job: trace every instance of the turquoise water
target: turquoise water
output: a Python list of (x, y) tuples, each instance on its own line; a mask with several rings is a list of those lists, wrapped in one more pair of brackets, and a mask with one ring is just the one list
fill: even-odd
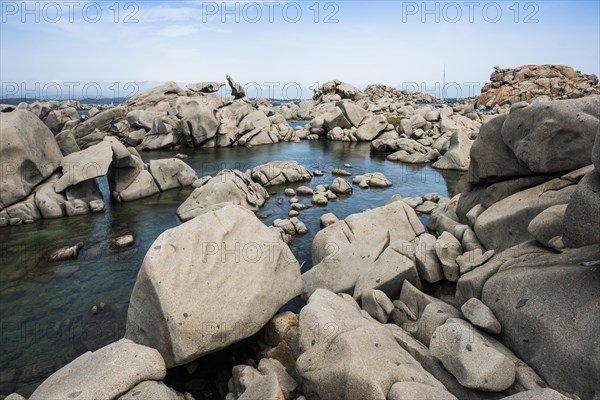
[[(179, 224), (175, 211), (191, 192), (191, 188), (166, 192), (146, 199), (123, 204), (108, 204), (106, 213), (38, 222), (34, 224), (0, 229), (0, 335), (2, 343), (0, 350), (0, 395), (17, 390), (27, 396), (45, 377), (86, 351), (95, 350), (123, 336), (129, 296), (146, 251), (161, 232)], [(323, 141), (304, 141), (248, 148), (187, 149), (142, 153), (145, 160), (173, 157), (177, 152), (189, 155), (185, 161), (197, 171), (198, 176), (213, 175), (224, 168), (244, 170), (274, 160), (295, 160), (312, 170), (319, 168), (327, 174), (306, 184), (313, 187), (321, 183), (330, 183), (334, 179), (329, 172), (334, 168), (342, 168), (345, 163), (352, 163), (351, 173), (383, 172), (394, 184), (391, 188), (362, 190), (355, 186), (353, 195), (330, 202), (326, 207), (313, 207), (301, 212), (299, 218), (308, 226), (309, 234), (294, 238), (291, 248), (305, 270), (312, 266), (310, 252), (312, 239), (319, 228), (319, 218), (323, 213), (334, 212), (340, 219), (366, 209), (384, 205), (394, 193), (407, 197), (434, 192), (447, 196), (461, 192), (465, 174), (438, 171), (426, 166), (410, 166), (387, 161), (384, 155), (370, 155), (369, 144), (357, 144)], [(272, 196), (258, 214), (269, 215), (263, 220), (267, 225), (277, 218), (287, 218), (290, 203), (283, 193), (284, 187), (268, 188)], [(76, 260), (49, 264), (44, 257), (48, 249), (83, 241), (84, 246)], [(111, 247), (111, 239), (127, 233), (133, 234), (137, 240), (134, 246), (120, 250)], [(105, 302), (109, 307), (95, 315), (90, 314), (91, 306)], [(106, 178), (99, 181), (105, 199), (109, 198)], [(310, 197), (299, 197), (302, 203), (310, 204)], [(282, 205), (277, 204), (277, 199), (285, 199)], [(298, 307), (300, 303), (294, 302), (289, 307)]]

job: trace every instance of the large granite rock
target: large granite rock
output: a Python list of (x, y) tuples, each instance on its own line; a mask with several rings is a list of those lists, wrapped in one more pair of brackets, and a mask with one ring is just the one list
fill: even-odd
[(434, 163), (431, 167), (444, 170), (453, 170), (466, 171), (469, 169), (470, 161), (470, 153), (473, 142), (466, 133), (459, 131), (451, 136), (448, 149), (442, 158)]
[(600, 389), (597, 377), (600, 373), (600, 343), (596, 330), (600, 323), (600, 314), (598, 310), (598, 288), (600, 284), (600, 272), (597, 262), (600, 258), (600, 246), (594, 245), (577, 249), (566, 250), (561, 254), (545, 252), (528, 255), (524, 254), (508, 265), (501, 266), (500, 271), (489, 279), (483, 288), (482, 301), (491, 309), (502, 324), (502, 342), (539, 373), (552, 388), (589, 399), (599, 395)]
[(526, 241), (530, 238), (528, 227), (531, 221), (541, 212), (554, 205), (567, 204), (576, 187), (571, 182), (559, 179), (555, 179), (548, 182), (512, 195), (494, 204), (478, 216), (474, 229), (480, 242), (488, 249), (503, 250)]
[(55, 183), (55, 190), (60, 193), (69, 187), (87, 180), (106, 175), (113, 158), (113, 152), (111, 144), (107, 141), (103, 141), (99, 143), (79, 152), (70, 154), (63, 158), (60, 163), (63, 173), (62, 177)]
[(488, 122), (483, 124), (479, 132), (478, 136), (473, 143), (471, 149), (472, 156), (469, 171), (469, 182), (476, 184), (490, 183), (510, 178), (514, 178), (531, 175), (532, 173), (516, 156), (508, 146), (504, 143), (502, 135), (502, 127), (507, 118), (507, 115), (502, 115), (494, 118)]
[(202, 101), (192, 97), (190, 101), (178, 105), (177, 109), (178, 115), (181, 119), (181, 127), (185, 136), (189, 137), (194, 147), (199, 147), (204, 145), (211, 140), (217, 135), (219, 125), (219, 121), (216, 115), (216, 108), (203, 104)]
[(126, 339), (122, 339), (94, 352), (85, 353), (50, 376), (31, 395), (30, 400), (67, 399), (86, 399), (111, 400), (119, 397), (141, 382), (148, 380), (162, 380), (166, 374), (165, 364), (158, 351), (154, 349), (134, 343)]
[(162, 191), (188, 186), (198, 179), (198, 178), (194, 170), (184, 162), (176, 158), (169, 159), (151, 160), (149, 163), (148, 170), (155, 180), (158, 187)]
[(528, 105), (521, 103), (514, 105), (502, 127), (502, 136), (503, 140), (516, 156), (521, 161), (532, 171), (538, 173), (548, 173), (573, 170), (591, 164), (590, 150), (593, 146), (600, 124), (600, 96), (592, 96), (579, 99), (535, 103)]
[(126, 104), (130, 110), (142, 110), (149, 111), (168, 112), (175, 103), (179, 96), (185, 96), (185, 91), (182, 90), (177, 83), (170, 81), (158, 86), (142, 91), (129, 99)]
[(201, 356), (226, 347), (259, 331), (285, 303), (301, 292), (300, 265), (277, 233), (268, 228), (249, 211), (241, 206), (227, 205), (208, 210), (191, 221), (165, 232), (155, 241), (146, 255), (131, 296), (127, 322), (126, 337), (138, 343), (159, 349), (168, 367), (185, 364)]
[(424, 232), (424, 228), (412, 208), (403, 202), (399, 201), (358, 214), (354, 214), (319, 231), (313, 240), (312, 253), (314, 267), (302, 276), (305, 295), (309, 295), (319, 288), (324, 288), (332, 291), (353, 294), (355, 298), (360, 298), (363, 290), (380, 289), (393, 299), (398, 297), (403, 282), (407, 279), (416, 285), (420, 285), (414, 257), (413, 241)]
[(299, 319), (300, 346), (302, 353), (296, 362), (303, 381), (303, 392), (310, 398), (318, 398), (322, 400), (345, 400), (385, 399), (392, 386), (398, 382), (415, 382), (441, 390), (445, 389), (443, 385), (421, 367), (419, 363), (397, 344), (391, 331), (378, 323), (365, 318), (358, 309), (338, 295), (323, 289), (319, 289), (313, 293), (307, 305), (302, 309)]
[(261, 208), (269, 197), (267, 191), (259, 184), (251, 180), (248, 174), (235, 170), (223, 170), (216, 176), (208, 180), (201, 186), (196, 189), (177, 210), (177, 214), (181, 220), (186, 221), (193, 218), (200, 213), (205, 207), (228, 202), (234, 204), (240, 205), (252, 211), (256, 211)]
[(114, 130), (116, 124), (122, 121), (125, 121), (128, 111), (127, 107), (115, 107), (101, 112), (78, 125), (73, 130), (73, 134), (78, 145), (82, 150), (98, 143), (108, 134)]
[(577, 186), (567, 206), (562, 223), (563, 231), (563, 242), (566, 247), (579, 247), (594, 244), (600, 244), (600, 172), (593, 171), (584, 176)]
[(0, 172), (1, 181), (0, 190), (0, 210), (28, 196), (36, 186), (53, 173), (58, 167), (63, 156), (59, 147), (56, 142), (52, 133), (36, 115), (29, 111), (19, 110), (0, 114), (0, 156), (3, 166)]
[(497, 350), (480, 334), (468, 323), (460, 319), (451, 318), (447, 320), (445, 324), (438, 327), (432, 336), (430, 347), (432, 355), (439, 359), (444, 365), (457, 379), (463, 386), (474, 389), (498, 392), (508, 389), (514, 383), (516, 375), (515, 367), (511, 359)]

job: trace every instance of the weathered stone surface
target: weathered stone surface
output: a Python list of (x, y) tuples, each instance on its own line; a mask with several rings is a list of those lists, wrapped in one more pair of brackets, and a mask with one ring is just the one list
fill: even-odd
[(63, 171), (63, 175), (55, 184), (55, 189), (57, 193), (63, 191), (67, 188), (81, 182), (101, 176), (106, 175), (113, 158), (113, 151), (110, 143), (106, 141), (101, 142), (77, 153), (72, 153), (62, 159), (60, 164)]
[(599, 93), (597, 76), (584, 74), (568, 66), (560, 65), (524, 65), (519, 67), (503, 69), (496, 66), (490, 78), (491, 81), (482, 88), (482, 92), (477, 102), (480, 107), (491, 108), (521, 101), (534, 101), (545, 98), (552, 99), (558, 99), (584, 96)]
[[(543, 211), (531, 221), (528, 227), (528, 231), (532, 237), (545, 246), (550, 247), (550, 243), (552, 239), (562, 235), (563, 231), (563, 221), (566, 209), (567, 209), (567, 204), (562, 204), (560, 205), (552, 206)], [(598, 241), (600, 242), (600, 237)]]
[(585, 176), (578, 184), (571, 198), (565, 211), (562, 223), (563, 228), (562, 232), (564, 245), (568, 247), (579, 247), (594, 244), (600, 244), (600, 202), (600, 171), (593, 171)]
[(197, 216), (206, 207), (228, 202), (234, 204), (240, 205), (253, 211), (257, 211), (265, 202), (268, 198), (268, 194), (264, 188), (259, 184), (252, 181), (248, 175), (236, 170), (223, 170), (216, 176), (208, 180), (200, 187), (196, 189), (177, 210), (177, 214), (184, 222)]
[(546, 250), (536, 254), (522, 255), (509, 265), (502, 266), (499, 272), (489, 279), (483, 288), (482, 301), (491, 309), (502, 324), (502, 342), (533, 368), (555, 389), (576, 394), (582, 398), (592, 398), (600, 392), (596, 377), (600, 372), (600, 348), (595, 330), (600, 324), (597, 299), (600, 276), (598, 266), (585, 266), (586, 263), (597, 262), (600, 256), (599, 246), (595, 245), (576, 249), (566, 249), (560, 255)]
[[(301, 292), (300, 265), (277, 234), (263, 224), (249, 211), (241, 206), (226, 205), (205, 212), (191, 221), (163, 233), (154, 243), (146, 255), (132, 293), (128, 315), (126, 337), (159, 350), (168, 366), (182, 365), (205, 354), (213, 352), (252, 335), (262, 328), (285, 303)], [(249, 283), (249, 278), (257, 284)]]
[(531, 175), (532, 173), (523, 162), (519, 160), (509, 147), (504, 142), (502, 136), (502, 127), (508, 115), (502, 115), (494, 118), (482, 126), (477, 137), (473, 143), (471, 150), (472, 155), (469, 170), (469, 182), (476, 184), (489, 183), (505, 179)]
[(0, 175), (2, 185), (0, 185), (0, 210), (28, 196), (35, 186), (51, 175), (58, 167), (63, 156), (59, 147), (56, 142), (52, 133), (36, 115), (29, 111), (21, 110), (5, 113), (0, 113), (0, 156), (3, 166)]
[(177, 83), (170, 81), (158, 86), (143, 91), (130, 98), (127, 102), (127, 107), (131, 110), (162, 111), (169, 111), (170, 106), (173, 106), (179, 96), (185, 96), (185, 92), (181, 89)]
[(385, 399), (392, 385), (398, 382), (416, 382), (443, 389), (443, 385), (423, 369), (419, 363), (397, 344), (391, 332), (383, 326), (375, 322), (365, 319), (359, 311), (340, 297), (326, 290), (318, 289), (311, 297), (307, 305), (302, 310), (300, 316), (300, 345), (303, 352), (298, 359), (298, 368), (303, 379), (303, 392), (307, 395), (326, 400), (349, 399), (347, 400)]
[(437, 328), (432, 337), (430, 348), (432, 355), (439, 359), (444, 365), (458, 380), (461, 384), (469, 388), (490, 391), (502, 391), (507, 389), (514, 383), (516, 374), (514, 364), (509, 358), (492, 347), (483, 336), (476, 331), (471, 325), (461, 319), (449, 319), (445, 324)]
[(356, 136), (359, 141), (370, 141), (374, 139), (385, 129), (387, 125), (387, 121), (383, 115), (377, 115), (370, 117), (365, 117), (356, 132)]
[(434, 387), (414, 382), (398, 382), (392, 386), (387, 396), (386, 400), (457, 400), (457, 398), (449, 392), (438, 387)]
[(436, 241), (435, 249), (437, 257), (440, 261), (445, 278), (452, 282), (456, 282), (460, 276), (459, 266), (456, 260), (462, 253), (462, 246), (459, 240), (449, 232), (445, 230)]
[(538, 173), (548, 173), (572, 170), (591, 164), (590, 150), (593, 146), (600, 124), (600, 96), (591, 96), (577, 99), (535, 103), (528, 105), (521, 103), (513, 106), (502, 128), (502, 136), (505, 143), (522, 162), (532, 171)]
[(169, 159), (151, 160), (149, 163), (148, 170), (155, 180), (158, 187), (162, 191), (188, 186), (195, 182), (198, 178), (194, 170), (184, 162), (176, 158)]
[(494, 204), (483, 212), (477, 219), (474, 229), (478, 238), (487, 249), (503, 250), (526, 241), (530, 238), (528, 227), (531, 221), (541, 212), (551, 206), (568, 203), (576, 187), (569, 182), (555, 179), (541, 185), (514, 194)]
[(518, 393), (505, 398), (502, 400), (569, 400), (569, 398), (552, 389), (539, 389), (535, 390), (529, 390)]
[(282, 184), (312, 180), (312, 174), (304, 167), (296, 161), (290, 160), (292, 161), (273, 161), (256, 167), (251, 170), (251, 179), (265, 187)]
[[(398, 243), (402, 247), (402, 241), (409, 242), (424, 232), (424, 228), (412, 208), (402, 202), (395, 202), (386, 206), (353, 215), (318, 232), (313, 241), (312, 254), (314, 267), (303, 275), (304, 293), (309, 295), (318, 288), (326, 288), (333, 291), (352, 294), (361, 275), (365, 275), (372, 269), (376, 270), (384, 264), (398, 264), (407, 257), (393, 249), (393, 244)], [(381, 289), (391, 298), (397, 298), (403, 281), (394, 281), (389, 288)], [(413, 279), (417, 276), (415, 262), (409, 259), (414, 267), (406, 269), (405, 277), (413, 280), (413, 284), (420, 284)]]
[(385, 293), (379, 290), (369, 290), (367, 291), (363, 291), (361, 298), (361, 303), (364, 310), (372, 317), (381, 323), (386, 323), (389, 317), (390, 313), (394, 310), (394, 306), (392, 302)]
[(181, 119), (181, 125), (183, 134), (191, 139), (193, 147), (199, 147), (204, 145), (216, 136), (219, 128), (219, 121), (216, 115), (216, 109), (212, 106), (203, 104), (201, 100), (194, 98), (187, 102), (179, 104), (177, 108), (178, 115)]
[(473, 142), (466, 133), (460, 131), (455, 133), (451, 136), (448, 149), (441, 159), (434, 163), (431, 167), (444, 170), (455, 170), (466, 171), (469, 169), (470, 161), (470, 153)]
[(442, 267), (436, 253), (436, 237), (428, 233), (426, 233), (421, 236), (415, 252), (416, 266), (417, 266), (420, 278), (428, 282), (433, 283), (440, 281), (444, 278)]
[(490, 333), (496, 334), (500, 334), (501, 330), (501, 325), (491, 310), (477, 298), (471, 298), (460, 308), (465, 318), (474, 325)]
[(146, 380), (162, 380), (166, 373), (165, 364), (159, 353), (154, 349), (136, 344), (126, 339), (122, 339), (94, 352), (87, 352), (53, 374), (42, 383), (31, 396), (29, 400), (68, 399), (114, 399), (123, 394), (139, 383)]
[(325, 228), (339, 221), (339, 219), (332, 213), (328, 213), (323, 215), (322, 215), (320, 219), (320, 224), (321, 228)]
[(354, 103), (349, 101), (345, 101), (337, 104), (337, 105), (343, 112), (348, 121), (355, 127), (358, 127), (367, 113), (365, 109), (360, 107)]
[(336, 178), (330, 186), (330, 188), (329, 188), (333, 193), (343, 195), (347, 195), (352, 193), (352, 187), (349, 182), (342, 178)]
[(185, 400), (184, 396), (178, 393), (161, 382), (153, 381), (144, 381), (134, 387), (117, 400), (138, 400), (142, 399), (169, 400)]

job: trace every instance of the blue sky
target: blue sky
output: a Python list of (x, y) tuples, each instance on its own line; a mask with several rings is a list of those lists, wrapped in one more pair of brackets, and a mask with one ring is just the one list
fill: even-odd
[(432, 88), (441, 81), (444, 63), (448, 82), (456, 82), (465, 91), (470, 84), (476, 92), (488, 80), (494, 66), (511, 67), (527, 64), (557, 63), (570, 65), (586, 73), (600, 74), (600, 6), (598, 1), (460, 1), (452, 2), (390, 1), (212, 2), (190, 1), (78, 1), (76, 6), (64, 1), (21, 2), (1, 0), (0, 79), (5, 89), (6, 83), (57, 82), (117, 82), (140, 81), (163, 82), (169, 80), (180, 82), (223, 81), (226, 72), (242, 83), (256, 82), (267, 95), (269, 85), (279, 91), (285, 84), (292, 93), (300, 86), (308, 97), (307, 88), (331, 79), (339, 79), (363, 87), (370, 83), (381, 83), (411, 89)]

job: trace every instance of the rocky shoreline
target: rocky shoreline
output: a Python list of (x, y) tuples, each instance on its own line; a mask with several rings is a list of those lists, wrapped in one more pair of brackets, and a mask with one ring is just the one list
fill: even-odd
[[(190, 84), (186, 92), (167, 84), (134, 97), (126, 105), (98, 113), (84, 121), (72, 119), (66, 109), (45, 112), (36, 104), (1, 114), (2, 156), (14, 168), (0, 191), (0, 223), (4, 226), (104, 210), (104, 202), (95, 179), (106, 175), (113, 201), (124, 202), (189, 185), (195, 189), (176, 212), (182, 224), (160, 234), (145, 255), (131, 296), (124, 338), (93, 352), (85, 353), (47, 378), (29, 399), (179, 399), (276, 400), (553, 399), (593, 400), (600, 396), (600, 346), (594, 327), (600, 326), (598, 295), (600, 284), (600, 97), (589, 86), (562, 99), (530, 98), (489, 114), (475, 110), (473, 103), (455, 105), (417, 104), (436, 100), (421, 94), (410, 95), (377, 84), (362, 91), (338, 81), (327, 82), (305, 105), (273, 107), (247, 101), (240, 84), (227, 77), (234, 96), (223, 101), (216, 93), (221, 83)], [(325, 212), (312, 243), (312, 268), (303, 273), (289, 246), (294, 236), (306, 234), (302, 211), (354, 193), (392, 185), (381, 170), (357, 176), (348, 165), (330, 171), (310, 170), (296, 161), (272, 161), (245, 171), (229, 170), (199, 178), (191, 167), (177, 157), (144, 163), (137, 150), (176, 146), (254, 145), (323, 137), (331, 140), (371, 142), (371, 152), (390, 153), (387, 159), (407, 163), (432, 163), (433, 168), (468, 171), (468, 186), (451, 200), (430, 192), (414, 198), (392, 197), (389, 202), (341, 219)], [(208, 387), (201, 375), (203, 361), (242, 343), (253, 353), (248, 359), (237, 360)], [(269, 198), (273, 186), (286, 191), (290, 217), (265, 225), (256, 214)], [(306, 128), (291, 129), (285, 121), (290, 114), (312, 120)], [(307, 302), (299, 313), (279, 310), (298, 295)], [(309, 186), (313, 177), (326, 174), (332, 183)], [(431, 214), (425, 227), (418, 215)], [(22, 399), (17, 393), (5, 398)]]

